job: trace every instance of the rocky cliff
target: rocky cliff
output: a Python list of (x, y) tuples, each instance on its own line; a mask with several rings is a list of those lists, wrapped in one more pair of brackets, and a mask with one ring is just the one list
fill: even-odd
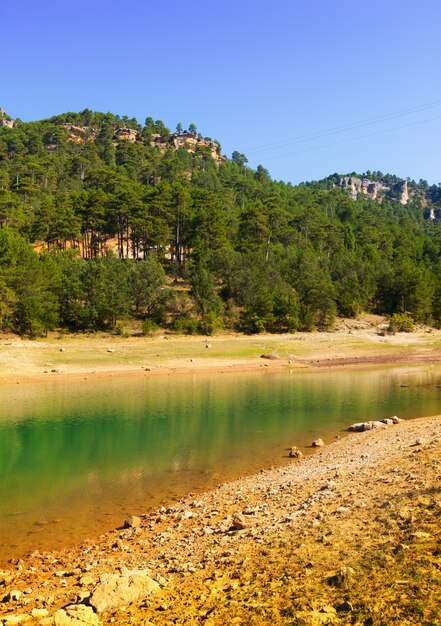
[(6, 127), (13, 128), (15, 123), (13, 119), (8, 116), (3, 108), (0, 108), (0, 127)]
[[(192, 133), (186, 131), (172, 134), (169, 138), (156, 133), (151, 135), (149, 139), (143, 137), (139, 130), (126, 127), (115, 128), (113, 142), (116, 144), (122, 141), (149, 143), (163, 151), (169, 148), (176, 150), (184, 148), (191, 153), (195, 153), (199, 150), (203, 153), (207, 153), (218, 163), (224, 162), (227, 159), (219, 154), (219, 144), (213, 141), (205, 139)], [(83, 144), (95, 140), (97, 133), (94, 128), (87, 126), (79, 126), (67, 123), (63, 125), (66, 129), (68, 133), (68, 141), (78, 144)], [(0, 125), (9, 125), (5, 118), (0, 118)], [(4, 119), (5, 123), (1, 124)]]
[(361, 178), (353, 176), (344, 176), (339, 179), (338, 186), (347, 191), (353, 200), (357, 199), (359, 193), (369, 196), (380, 201), (385, 197), (397, 197), (403, 206), (409, 202), (409, 192), (407, 182), (403, 180), (391, 185), (378, 181), (373, 181), (367, 178)]

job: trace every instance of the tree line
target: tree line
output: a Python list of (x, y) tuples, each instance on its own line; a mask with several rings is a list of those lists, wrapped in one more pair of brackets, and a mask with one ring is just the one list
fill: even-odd
[[(0, 128), (0, 329), (38, 336), (56, 327), (77, 331), (120, 328), (121, 321), (130, 317), (141, 320), (146, 333), (161, 325), (182, 332), (214, 332), (222, 327), (246, 332), (311, 330), (331, 327), (336, 315), (353, 316), (364, 310), (383, 314), (406, 313), (417, 322), (441, 324), (441, 239), (439, 222), (425, 219), (428, 208), (415, 193), (406, 206), (390, 199), (381, 203), (364, 196), (354, 201), (328, 180), (298, 185), (273, 180), (264, 167), (248, 168), (246, 156), (236, 151), (229, 160), (218, 161), (206, 147), (177, 148), (170, 142), (171, 132), (162, 122), (147, 118), (143, 126), (135, 120), (86, 110), (32, 123), (17, 122), (14, 128)], [(136, 141), (119, 140), (115, 130), (127, 127), (137, 129)], [(80, 139), (71, 136), (71, 124), (81, 127)], [(441, 195), (436, 188), (430, 190), (434, 203)]]

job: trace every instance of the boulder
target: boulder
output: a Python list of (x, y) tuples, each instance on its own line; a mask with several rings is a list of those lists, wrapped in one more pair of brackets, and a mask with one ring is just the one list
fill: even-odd
[(54, 622), (55, 626), (99, 626), (100, 623), (98, 617), (94, 612), (92, 608), (79, 603), (78, 605), (71, 605), (63, 609), (59, 609), (54, 616)]
[(348, 429), (348, 431), (355, 432), (362, 432), (376, 429), (387, 428), (387, 424), (382, 421), (367, 421), (365, 422), (355, 423), (351, 425)]
[(89, 599), (89, 604), (99, 613), (107, 611), (111, 611), (134, 602), (138, 602), (146, 598), (159, 592), (160, 588), (159, 584), (142, 571), (130, 571), (125, 574), (114, 574), (109, 576), (100, 583), (92, 593)]
[(325, 445), (323, 440), (321, 438), (314, 440), (312, 443), (312, 447), (323, 447)]
[(264, 359), (273, 360), (279, 360), (282, 358), (276, 354), (272, 353), (269, 354), (264, 354), (260, 355), (260, 358)]

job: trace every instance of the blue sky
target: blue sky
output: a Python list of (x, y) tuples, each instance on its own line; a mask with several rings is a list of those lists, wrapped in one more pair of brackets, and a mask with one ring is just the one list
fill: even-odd
[(334, 172), (377, 170), (436, 183), (441, 181), (440, 157), (441, 123), (440, 38), (441, 4), (438, 0), (374, 0), (364, 3), (345, 0), (224, 0), (220, 3), (207, 0), (126, 0), (120, 3), (113, 0), (16, 0), (9, 6), (0, 39), (2, 66), (0, 105), (12, 116), (28, 121), (88, 108), (137, 118), (142, 124), (147, 116), (163, 120), (169, 128), (194, 122), (202, 134), (220, 140), (223, 153), (230, 157), (234, 149), (246, 154), (252, 167), (262, 164), (274, 178), (295, 182), (322, 178)]

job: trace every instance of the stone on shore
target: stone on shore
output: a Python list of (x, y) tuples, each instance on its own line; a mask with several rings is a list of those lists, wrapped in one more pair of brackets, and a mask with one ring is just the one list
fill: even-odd
[(1, 617), (3, 621), (1, 623), (5, 626), (14, 626), (19, 624), (23, 624), (30, 621), (31, 617), (29, 615), (25, 614), (11, 614), (9, 615)]
[(289, 457), (294, 458), (301, 458), (303, 457), (303, 453), (295, 446), (292, 446), (290, 451), (289, 453)]
[(139, 527), (141, 523), (141, 519), (137, 516), (132, 515), (124, 521), (124, 528), (135, 528)]
[(110, 575), (99, 584), (92, 593), (89, 599), (90, 605), (99, 613), (114, 610), (118, 608), (144, 599), (159, 592), (160, 588), (159, 584), (142, 571), (130, 571), (123, 575), (119, 574)]
[(54, 622), (55, 626), (99, 626), (100, 622), (98, 617), (94, 612), (92, 608), (79, 603), (78, 605), (71, 605), (63, 609), (59, 609), (54, 616)]
[(361, 422), (352, 424), (348, 429), (348, 431), (355, 432), (361, 432), (373, 430), (378, 429), (383, 429), (387, 428), (387, 424), (380, 421), (367, 421), (365, 422)]
[(233, 517), (232, 522), (232, 527), (236, 530), (241, 530), (246, 528), (247, 524), (244, 518), (239, 514), (235, 514)]
[(312, 447), (323, 447), (325, 445), (324, 441), (320, 438), (315, 440), (312, 442)]

